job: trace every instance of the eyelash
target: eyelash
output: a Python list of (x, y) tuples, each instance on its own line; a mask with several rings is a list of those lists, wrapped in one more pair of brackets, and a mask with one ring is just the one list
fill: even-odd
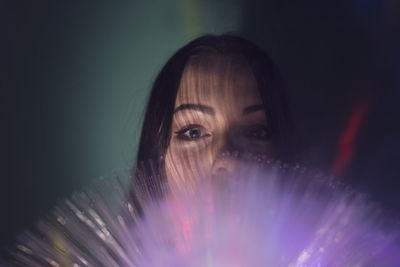
[[(175, 132), (174, 132), (178, 138), (179, 139), (185, 141), (194, 141), (198, 140), (202, 138), (209, 137), (210, 135), (203, 126), (196, 124), (190, 124)], [(243, 132), (244, 136), (247, 138), (259, 141), (265, 141), (270, 139), (271, 135), (269, 130), (267, 126), (261, 125), (255, 125), (251, 127), (250, 127)], [(198, 130), (197, 136), (193, 137), (190, 136), (190, 131), (192, 130)]]
[[(210, 136), (210, 134), (205, 132), (207, 131), (205, 129), (203, 126), (196, 124), (191, 124), (184, 127), (180, 130), (175, 132), (175, 133), (179, 139), (186, 141), (195, 141), (200, 139), (206, 137)], [(197, 129), (206, 133), (199, 133), (201, 134), (197, 137), (191, 137), (187, 135), (191, 130), (195, 130), (196, 129)]]
[(257, 139), (255, 140), (265, 141), (270, 139), (271, 138), (271, 134), (270, 131), (267, 126), (261, 125), (256, 125), (246, 130), (245, 135), (248, 138)]

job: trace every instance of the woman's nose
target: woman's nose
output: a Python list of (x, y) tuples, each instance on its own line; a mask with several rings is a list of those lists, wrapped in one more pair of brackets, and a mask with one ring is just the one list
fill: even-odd
[(233, 159), (230, 155), (223, 154), (225, 155), (220, 155), (216, 158), (212, 167), (212, 182), (216, 185), (222, 186), (227, 183), (230, 179), (230, 178), (234, 173), (236, 166), (235, 161), (234, 157)]
[(212, 169), (212, 175), (218, 177), (226, 177), (231, 175), (234, 171), (238, 163), (238, 160), (241, 153), (240, 147), (237, 143), (236, 137), (231, 132), (227, 131), (226, 135), (222, 135), (218, 145), (216, 146), (217, 150), (215, 153)]
[(235, 153), (228, 151), (224, 151), (217, 155), (214, 161), (213, 166), (213, 172), (221, 172), (225, 171), (229, 172), (233, 171), (233, 170), (235, 166), (235, 162), (237, 159), (233, 157), (233, 154)]

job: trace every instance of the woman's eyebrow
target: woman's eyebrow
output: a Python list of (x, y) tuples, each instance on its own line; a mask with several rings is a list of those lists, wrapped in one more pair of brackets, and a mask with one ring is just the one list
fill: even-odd
[(262, 104), (256, 104), (258, 105), (254, 105), (246, 107), (243, 111), (243, 115), (247, 115), (247, 114), (255, 112), (260, 110), (264, 110), (264, 105)]
[(200, 104), (183, 104), (179, 106), (174, 110), (174, 114), (175, 113), (179, 111), (186, 110), (195, 110), (203, 112), (211, 115), (215, 115), (215, 112), (213, 108), (212, 107)]

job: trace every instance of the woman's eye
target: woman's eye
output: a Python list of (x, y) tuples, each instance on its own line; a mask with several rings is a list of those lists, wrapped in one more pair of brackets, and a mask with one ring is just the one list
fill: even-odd
[(196, 140), (211, 135), (206, 132), (205, 128), (199, 125), (190, 125), (186, 127), (174, 133), (177, 134), (177, 137), (183, 140), (191, 141)]
[(270, 132), (266, 126), (256, 126), (258, 127), (254, 127), (247, 130), (245, 135), (249, 138), (259, 140), (267, 140), (271, 138)]

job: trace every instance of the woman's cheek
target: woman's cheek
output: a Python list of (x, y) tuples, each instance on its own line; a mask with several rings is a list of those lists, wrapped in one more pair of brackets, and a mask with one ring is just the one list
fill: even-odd
[[(177, 144), (173, 141), (167, 151), (165, 161), (165, 165), (168, 182), (171, 187), (181, 190), (189, 190), (195, 186), (203, 178), (207, 177), (210, 173), (213, 161), (210, 146), (205, 142), (201, 142), (193, 141), (192, 144), (185, 145)], [(193, 144), (194, 142), (199, 144)]]

